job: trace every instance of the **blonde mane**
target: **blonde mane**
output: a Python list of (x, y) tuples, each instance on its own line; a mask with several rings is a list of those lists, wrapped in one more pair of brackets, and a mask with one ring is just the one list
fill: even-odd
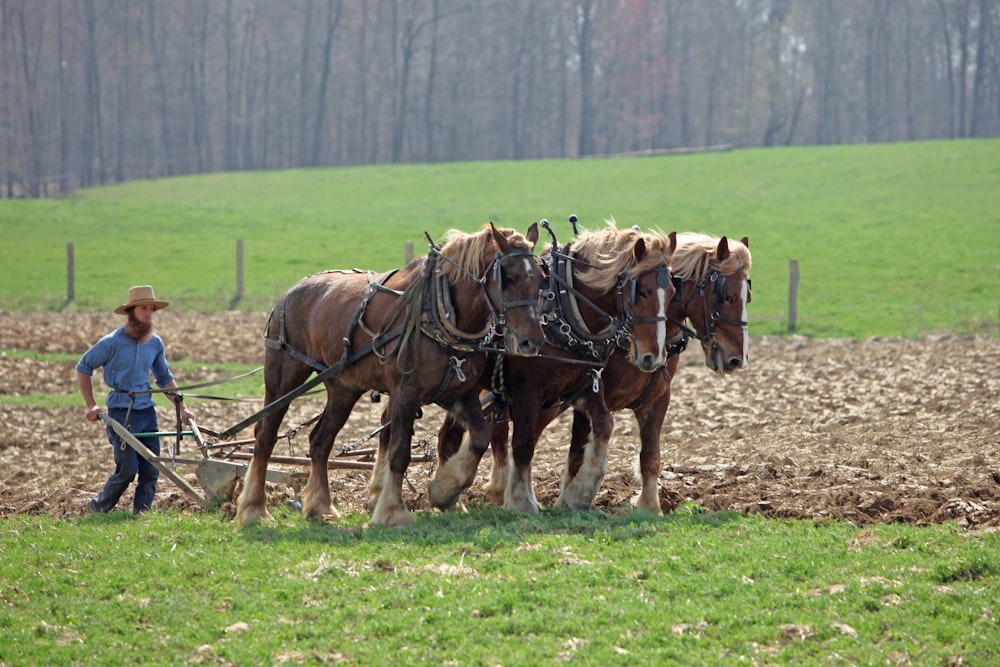
[(729, 256), (720, 264), (715, 261), (715, 252), (721, 238), (699, 233), (687, 232), (677, 235), (677, 248), (673, 256), (672, 273), (685, 280), (699, 281), (713, 268), (718, 270), (721, 276), (731, 275), (741, 269), (748, 274), (752, 263), (751, 253), (746, 245), (728, 237)]
[[(584, 285), (599, 291), (612, 290), (616, 285), (618, 276), (623, 273), (633, 277), (658, 266), (671, 266), (670, 239), (661, 232), (643, 232), (635, 230), (618, 230), (612, 218), (607, 221), (606, 227), (597, 231), (584, 231), (570, 245), (570, 250), (587, 265), (578, 264), (576, 276)], [(647, 252), (640, 262), (636, 263), (631, 250), (640, 237), (644, 240)]]
[[(478, 233), (470, 234), (453, 228), (444, 235), (441, 253), (452, 261), (438, 262), (438, 269), (454, 284), (482, 275), (493, 260), (496, 250), (492, 233), (487, 223)], [(521, 233), (514, 229), (497, 227), (497, 232), (506, 237), (511, 248), (533, 250), (533, 244)]]

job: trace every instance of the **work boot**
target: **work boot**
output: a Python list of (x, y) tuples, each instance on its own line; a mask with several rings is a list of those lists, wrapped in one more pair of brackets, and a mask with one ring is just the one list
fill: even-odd
[(96, 499), (90, 499), (87, 506), (89, 511), (92, 513), (105, 513), (108, 511), (100, 509), (97, 503)]

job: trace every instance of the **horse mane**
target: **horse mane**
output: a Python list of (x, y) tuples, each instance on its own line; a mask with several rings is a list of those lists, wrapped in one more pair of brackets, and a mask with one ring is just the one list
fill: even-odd
[[(603, 291), (611, 290), (616, 286), (619, 274), (625, 273), (632, 277), (661, 265), (671, 266), (670, 241), (666, 234), (658, 231), (618, 230), (613, 218), (606, 221), (606, 225), (602, 230), (582, 232), (570, 245), (570, 250), (587, 264), (578, 265), (577, 277), (584, 284), (592, 289)], [(631, 250), (640, 237), (645, 241), (647, 252), (640, 262), (636, 263)]]
[[(492, 262), (496, 250), (492, 233), (488, 223), (477, 233), (468, 233), (455, 229), (448, 230), (444, 236), (440, 253), (452, 261), (439, 262), (439, 269), (449, 280), (453, 284), (481, 276)], [(533, 244), (521, 233), (514, 229), (497, 227), (497, 231), (507, 238), (511, 248), (533, 250)]]
[(713, 268), (717, 269), (722, 276), (731, 275), (741, 269), (749, 273), (752, 261), (750, 250), (741, 242), (728, 237), (729, 256), (721, 263), (715, 262), (715, 252), (721, 238), (700, 233), (686, 232), (677, 235), (677, 247), (673, 256), (672, 273), (685, 280), (699, 281)]

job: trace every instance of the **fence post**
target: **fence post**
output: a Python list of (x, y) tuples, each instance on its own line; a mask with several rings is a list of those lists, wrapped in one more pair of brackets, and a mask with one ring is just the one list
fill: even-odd
[(74, 246), (73, 242), (68, 242), (67, 246), (67, 302), (69, 303), (74, 301), (75, 297), (75, 267)]
[(413, 260), (414, 256), (414, 250), (412, 241), (407, 241), (405, 247), (405, 264), (409, 264)]
[(243, 239), (237, 239), (236, 254), (236, 293), (235, 297), (237, 301), (242, 298), (244, 293), (244, 250)]
[(794, 333), (796, 328), (797, 318), (797, 300), (799, 277), (799, 268), (797, 260), (792, 259), (790, 263), (789, 305), (788, 329), (788, 333)]

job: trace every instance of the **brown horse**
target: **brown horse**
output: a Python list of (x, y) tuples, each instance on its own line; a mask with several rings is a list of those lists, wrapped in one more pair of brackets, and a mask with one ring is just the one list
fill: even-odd
[[(561, 402), (586, 413), (593, 428), (591, 452), (561, 493), (560, 503), (577, 508), (590, 505), (604, 476), (607, 446), (613, 421), (604, 398), (603, 368), (610, 357), (619, 356), (639, 372), (652, 373), (667, 361), (667, 311), (675, 290), (668, 271), (675, 244), (674, 236), (617, 230), (612, 224), (606, 229), (581, 235), (564, 249), (553, 248), (548, 255), (551, 305), (544, 313), (546, 343), (537, 359), (507, 358), (499, 369), (500, 382), (492, 385), (493, 392), (507, 407), (513, 426), (512, 467), (507, 474), (507, 423), (496, 424), (493, 441), (494, 468), (487, 492), (492, 502), (502, 501), (508, 509), (537, 513), (538, 507), (530, 481), (531, 463), (538, 438)], [(446, 461), (462, 430), (449, 416), (439, 431), (439, 458)]]
[[(699, 234), (685, 233), (677, 236), (677, 248), (673, 257), (672, 271), (678, 290), (668, 314), (679, 335), (672, 338), (675, 349), (663, 370), (650, 374), (640, 372), (620, 353), (613, 354), (604, 372), (606, 402), (612, 411), (631, 409), (639, 425), (641, 492), (635, 504), (640, 508), (659, 513), (658, 480), (661, 468), (660, 439), (662, 426), (670, 400), (670, 383), (678, 368), (679, 354), (684, 348), (689, 336), (697, 339), (703, 348), (706, 366), (725, 378), (727, 372), (748, 367), (747, 307), (751, 299), (749, 272), (752, 260), (747, 236), (739, 242)], [(563, 483), (571, 479), (586, 457), (593, 426), (585, 412), (574, 411), (571, 442)], [(689, 320), (694, 330), (685, 324)]]
[[(421, 405), (435, 402), (468, 427), (471, 451), (482, 457), (491, 435), (478, 399), (479, 384), (493, 339), (501, 335), (508, 354), (530, 356), (538, 353), (544, 339), (538, 316), (538, 299), (543, 273), (533, 249), (539, 235), (536, 223), (523, 235), (511, 229), (496, 229), (491, 223), (477, 234), (450, 233), (448, 242), (402, 268), (377, 278), (366, 272), (329, 271), (306, 277), (283, 294), (272, 311), (265, 332), (265, 410), (255, 429), (256, 447), (237, 504), (237, 521), (244, 526), (267, 516), (265, 482), (267, 467), (288, 402), (284, 400), (316, 370), (327, 391), (326, 408), (310, 434), (311, 473), (302, 497), (304, 515), (317, 518), (332, 512), (327, 463), (335, 439), (360, 397), (371, 389), (390, 393), (392, 431), (383, 457), (383, 486), (371, 523), (398, 526), (414, 521), (402, 498), (402, 480), (411, 458), (412, 425)], [(478, 457), (468, 475), (452, 480), (440, 494), (442, 506), (450, 505), (473, 479)]]

